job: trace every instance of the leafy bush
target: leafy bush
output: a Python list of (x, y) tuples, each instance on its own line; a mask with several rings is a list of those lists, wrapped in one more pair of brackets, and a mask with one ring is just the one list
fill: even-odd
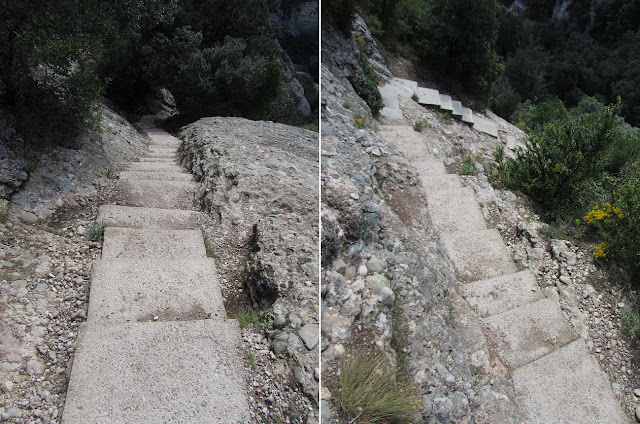
[(612, 247), (617, 258), (629, 266), (631, 271), (636, 275), (640, 275), (640, 162), (636, 161), (629, 169), (614, 190), (614, 202), (621, 211), (622, 215), (622, 219), (615, 220), (613, 231)]
[(355, 11), (354, 2), (353, 0), (325, 0), (322, 5), (321, 9), (324, 17), (328, 17), (334, 22), (335, 26), (345, 33), (347, 33), (351, 30), (353, 17)]
[(364, 423), (409, 423), (413, 421), (420, 405), (420, 401), (412, 388), (397, 381), (393, 369), (390, 365), (388, 360), (382, 352), (372, 352), (360, 351), (352, 354), (346, 359), (341, 372), (341, 385), (340, 406), (352, 422)]
[(381, 95), (378, 89), (378, 79), (376, 74), (372, 67), (365, 61), (361, 61), (361, 72), (348, 78), (357, 94), (366, 102), (370, 109), (373, 116), (377, 116), (380, 110), (384, 106)]
[(414, 131), (419, 132), (420, 132), (424, 129), (424, 125), (425, 127), (424, 121), (419, 120), (415, 122), (413, 126)]
[(508, 158), (501, 164), (503, 182), (510, 188), (518, 189), (531, 196), (543, 206), (548, 214), (553, 215), (575, 202), (578, 195), (588, 181), (600, 177), (605, 166), (604, 160), (608, 146), (613, 142), (617, 123), (617, 115), (622, 107), (619, 99), (616, 104), (606, 107), (601, 113), (583, 114), (574, 119), (567, 118), (555, 121), (544, 126), (542, 130), (534, 131), (526, 142), (526, 148), (516, 149), (516, 159)]

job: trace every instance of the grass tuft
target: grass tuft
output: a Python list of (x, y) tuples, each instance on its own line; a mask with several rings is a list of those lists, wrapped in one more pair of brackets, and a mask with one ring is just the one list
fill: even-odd
[(551, 239), (561, 240), (565, 240), (567, 237), (564, 231), (558, 225), (552, 224), (548, 224), (540, 227), (540, 233), (541, 233)]
[(232, 314), (230, 318), (237, 320), (241, 328), (245, 328), (251, 325), (258, 329), (263, 329), (265, 326), (265, 324), (261, 318), (257, 311), (249, 307), (246, 307)]
[(215, 256), (214, 255), (214, 248), (207, 234), (203, 231), (202, 230), (203, 239), (205, 247), (206, 252), (206, 256), (210, 258)]
[(249, 365), (251, 368), (255, 370), (257, 366), (256, 365), (255, 357), (254, 353), (250, 351), (246, 351), (245, 354), (245, 360)]
[(346, 358), (341, 373), (341, 389), (340, 406), (351, 421), (363, 424), (386, 423), (411, 423), (420, 407), (421, 403), (413, 388), (407, 385), (397, 382), (395, 373), (388, 360), (382, 352), (374, 351), (360, 351), (353, 353)]
[(104, 222), (98, 222), (91, 224), (88, 228), (86, 232), (86, 237), (89, 241), (98, 242), (102, 242), (104, 239), (104, 231), (107, 226)]
[(414, 100), (416, 102), (420, 101), (419, 100), (419, 98), (417, 94), (415, 93), (413, 93), (411, 97), (413, 101)]
[(414, 131), (421, 132), (424, 128), (424, 122), (420, 120), (419, 120), (415, 122), (413, 126)]
[(622, 324), (622, 329), (624, 334), (629, 338), (634, 339), (640, 337), (640, 311), (637, 309), (629, 306), (625, 306), (621, 312)]

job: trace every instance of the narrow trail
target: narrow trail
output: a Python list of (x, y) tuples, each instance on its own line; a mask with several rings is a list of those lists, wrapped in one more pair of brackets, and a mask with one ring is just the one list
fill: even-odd
[[(478, 315), (493, 355), (497, 356), (508, 370), (515, 388), (517, 398), (529, 424), (568, 423), (628, 423), (627, 419), (613, 393), (608, 378), (592, 356), (584, 340), (578, 338), (561, 310), (557, 297), (540, 289), (532, 271), (518, 271), (498, 230), (488, 228), (473, 190), (463, 185), (460, 176), (446, 173), (445, 165), (430, 153), (429, 141), (404, 122), (401, 111), (391, 102), (391, 108), (381, 113), (387, 124), (394, 122), (398, 125), (380, 125), (379, 134), (384, 141), (395, 146), (406, 155), (418, 172), (428, 201), (427, 207), (435, 229), (451, 260), (460, 284), (458, 289)], [(388, 96), (409, 95), (398, 83), (395, 92), (392, 85), (387, 85)], [(478, 130), (486, 133), (495, 132), (483, 123)]]
[(116, 204), (101, 206), (98, 219), (106, 224), (101, 260), (93, 263), (87, 323), (81, 324), (62, 421), (66, 424), (107, 423), (248, 423), (249, 415), (241, 352), (241, 336), (237, 321), (227, 319), (213, 259), (207, 257), (203, 236), (200, 228), (201, 214), (192, 210), (196, 185), (175, 161), (180, 140), (148, 124), (143, 124), (151, 140), (148, 154), (121, 173), (117, 185)]

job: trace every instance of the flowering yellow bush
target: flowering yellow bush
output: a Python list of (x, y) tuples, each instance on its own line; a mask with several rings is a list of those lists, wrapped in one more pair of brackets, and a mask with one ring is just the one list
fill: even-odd
[(621, 209), (614, 206), (607, 202), (601, 208), (597, 205), (591, 210), (587, 214), (584, 218), (589, 225), (594, 221), (602, 221), (615, 215), (616, 216), (621, 219), (625, 217)]
[(608, 252), (609, 254), (609, 249), (612, 245), (611, 244), (606, 242), (603, 242), (599, 245), (598, 245), (594, 253), (594, 257), (598, 259), (606, 259)]

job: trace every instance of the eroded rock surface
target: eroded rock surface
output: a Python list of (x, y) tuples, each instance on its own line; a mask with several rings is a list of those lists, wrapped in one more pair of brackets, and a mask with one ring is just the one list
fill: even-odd
[[(319, 324), (317, 303), (318, 283), (318, 228), (317, 224), (318, 196), (318, 134), (310, 131), (270, 122), (256, 122), (238, 118), (204, 118), (184, 128), (179, 135), (184, 140), (180, 155), (182, 163), (194, 174), (201, 187), (197, 195), (214, 222), (207, 232), (223, 280), (222, 285), (228, 312), (238, 308), (247, 292), (254, 307), (261, 308), (263, 317), (268, 318), (267, 340), (273, 353), (285, 357), (283, 377), (299, 382), (313, 407), (306, 413), (311, 423), (316, 417), (318, 390), (318, 342), (313, 340), (313, 327)], [(246, 287), (239, 286), (238, 281), (246, 281)]]

